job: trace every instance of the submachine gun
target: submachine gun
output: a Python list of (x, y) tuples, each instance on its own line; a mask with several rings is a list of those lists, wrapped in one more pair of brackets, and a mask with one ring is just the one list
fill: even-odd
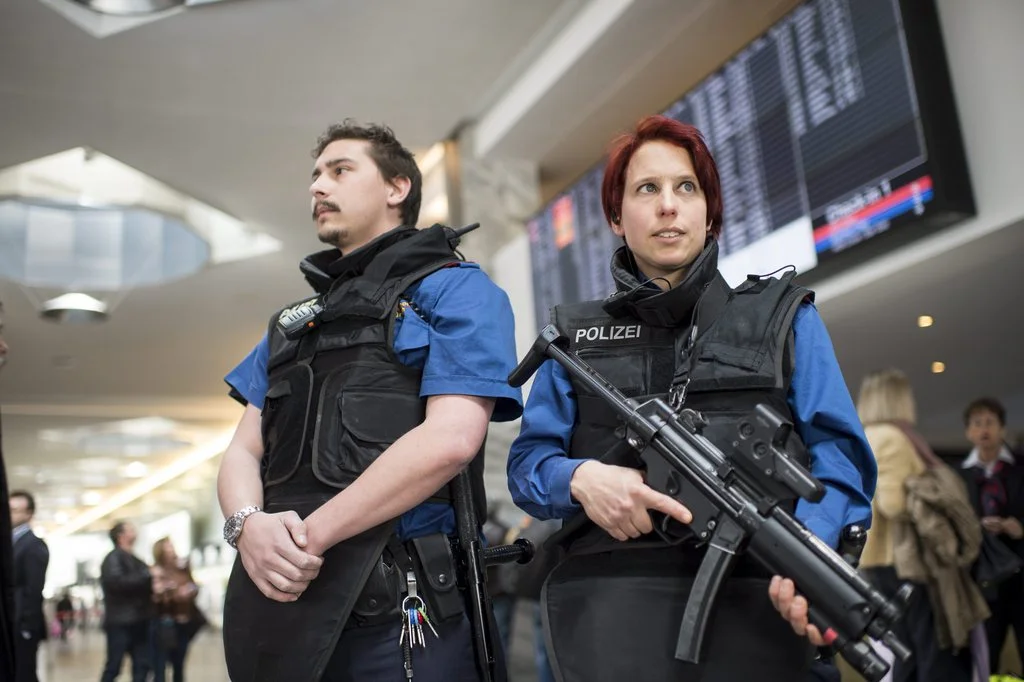
[(496, 678), (495, 633), (492, 627), (490, 598), (486, 588), (486, 566), (514, 562), (522, 564), (528, 563), (534, 555), (534, 547), (530, 541), (522, 538), (515, 540), (512, 544), (484, 547), (480, 535), (481, 524), (474, 503), (468, 469), (464, 469), (451, 483), (453, 493), (458, 535), (458, 540), (453, 549), (458, 567), (459, 587), (468, 591), (470, 612), (469, 617), (472, 632), (476, 662), (481, 682), (493, 682)]
[[(706, 422), (700, 413), (685, 408), (678, 415), (665, 401), (655, 398), (642, 403), (627, 397), (568, 349), (568, 341), (553, 324), (544, 328), (524, 359), (509, 377), (509, 384), (520, 387), (548, 357), (556, 361), (578, 382), (606, 402), (626, 425), (626, 443), (639, 453), (649, 486), (682, 502), (694, 515), (690, 526), (697, 541), (708, 546), (686, 606), (677, 644), (676, 659), (698, 663), (707, 622), (718, 591), (740, 552), (747, 551), (772, 573), (790, 578), (809, 602), (809, 617), (830, 644), (869, 682), (879, 682), (890, 668), (865, 640), (866, 635), (881, 641), (902, 661), (912, 654), (891, 630), (910, 596), (910, 587), (899, 590), (894, 602), (877, 590), (847, 562), (780, 506), (799, 497), (815, 503), (824, 496), (825, 487), (789, 455), (785, 446), (793, 425), (763, 403), (741, 419), (730, 443), (723, 443), (724, 451), (701, 434)], [(657, 533), (672, 542), (669, 526), (674, 521), (665, 515), (656, 524)], [(862, 534), (851, 527), (843, 536), (848, 541)]]
[[(452, 546), (458, 567), (457, 573), (460, 587), (468, 592), (470, 613), (469, 617), (474, 643), (474, 651), (481, 682), (493, 682), (496, 678), (496, 633), (492, 627), (490, 598), (486, 588), (486, 566), (514, 562), (522, 564), (528, 563), (534, 555), (534, 546), (527, 539), (517, 539), (513, 544), (484, 547), (480, 535), (481, 523), (474, 500), (469, 469), (465, 468), (451, 481), (451, 485), (459, 540)], [(475, 223), (456, 230), (449, 229), (449, 242), (455, 250), (462, 236), (479, 227), (479, 223)]]
[[(487, 593), (487, 566), (505, 563), (528, 563), (534, 556), (534, 545), (527, 540), (521, 538), (510, 545), (500, 545), (493, 547), (484, 547), (480, 539), (481, 522), (473, 496), (473, 489), (468, 467), (452, 480), (452, 499), (460, 539), (452, 545), (457, 565), (459, 588), (469, 592), (469, 624), (473, 633), (473, 651), (476, 656), (476, 666), (481, 682), (494, 682), (497, 676), (495, 650), (497, 634), (492, 627), (490, 597)], [(458, 228), (445, 227), (452, 249), (456, 250), (465, 235), (481, 225), (477, 222)]]

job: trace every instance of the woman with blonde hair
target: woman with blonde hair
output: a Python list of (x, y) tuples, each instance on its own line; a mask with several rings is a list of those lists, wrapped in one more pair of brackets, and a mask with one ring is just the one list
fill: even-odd
[(205, 621), (196, 606), (197, 588), (186, 560), (179, 558), (169, 537), (164, 537), (155, 542), (153, 548), (154, 563), (150, 570), (153, 576), (153, 598), (156, 604), (157, 612), (153, 630), (153, 646), (154, 682), (165, 682), (167, 663), (172, 665), (173, 682), (184, 682), (184, 661), (190, 641)]
[(872, 521), (860, 565), (871, 581), (891, 595), (906, 581), (915, 586), (901, 626), (900, 639), (912, 647), (914, 657), (905, 663), (897, 661), (893, 670), (893, 682), (970, 682), (972, 678), (971, 631), (988, 616), (982, 597), (967, 572), (981, 542), (970, 527), (976, 525), (963, 484), (956, 473), (938, 459), (916, 428), (916, 405), (908, 377), (900, 370), (886, 369), (864, 377), (856, 406), (878, 466), (878, 483), (872, 503)]

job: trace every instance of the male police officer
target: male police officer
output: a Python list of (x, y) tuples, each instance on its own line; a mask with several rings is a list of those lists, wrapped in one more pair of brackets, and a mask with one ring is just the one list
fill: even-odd
[(300, 267), (317, 296), (272, 316), (267, 336), (226, 379), (247, 407), (223, 460), (218, 485), (227, 538), (239, 551), (225, 604), (225, 643), (229, 672), (234, 682), (302, 680), (477, 680), (469, 626), (455, 582), (448, 538), (456, 530), (447, 483), (468, 464), (482, 495), (479, 457), (489, 420), (514, 420), (521, 412), (521, 395), (504, 380), (516, 362), (512, 311), (507, 297), (476, 265), (464, 262), (452, 251), (451, 232), (439, 226), (416, 231), (422, 179), (412, 156), (383, 126), (361, 127), (347, 121), (329, 128), (317, 143), (311, 189), (313, 218), (320, 240), (336, 248), (309, 256)]
[[(762, 402), (791, 417), (797, 427), (793, 447), (828, 489), (820, 505), (797, 505), (796, 514), (820, 537), (834, 546), (844, 525), (868, 521), (875, 466), (822, 322), (810, 302), (810, 292), (790, 284), (789, 277), (751, 281), (733, 291), (717, 270), (717, 238), (723, 222), (718, 169), (697, 129), (662, 116), (650, 116), (613, 145), (603, 180), (602, 202), (612, 230), (626, 241), (612, 259), (612, 272), (620, 293), (606, 300), (556, 306), (553, 319), (579, 356), (631, 397), (665, 395), (674, 407), (700, 409), (710, 422), (704, 433), (713, 442), (724, 443), (742, 416)], [(795, 596), (792, 581), (766, 575), (752, 561), (740, 561), (722, 589), (707, 635), (703, 661), (695, 666), (673, 658), (682, 614), (701, 556), (681, 527), (680, 543), (671, 546), (652, 533), (651, 509), (687, 525), (691, 512), (673, 498), (651, 489), (628, 457), (600, 460), (605, 453), (623, 455), (621, 424), (600, 398), (574, 383), (559, 365), (547, 361), (537, 371), (518, 439), (513, 444), (508, 463), (509, 486), (517, 505), (538, 518), (566, 518), (582, 511), (594, 523), (568, 546), (568, 555), (550, 575), (544, 590), (554, 666), (563, 682), (675, 680), (679, 682), (800, 681), (806, 676), (812, 651), (804, 635), (820, 647), (821, 635), (808, 621), (806, 600)], [(792, 630), (779, 620), (777, 609), (791, 622)]]

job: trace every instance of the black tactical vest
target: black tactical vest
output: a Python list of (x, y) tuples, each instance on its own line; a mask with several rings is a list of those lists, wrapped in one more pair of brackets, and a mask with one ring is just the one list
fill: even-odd
[[(305, 261), (304, 270), (320, 296), (285, 308), (271, 318), (269, 329), (268, 391), (263, 409), (262, 430), (265, 453), (262, 463), (265, 506), (292, 509), (311, 504), (310, 512), (352, 482), (390, 445), (424, 420), (425, 400), (419, 397), (422, 370), (401, 364), (393, 349), (394, 323), (400, 315), (417, 313), (402, 295), (412, 285), (441, 268), (455, 265), (460, 261), (449, 242), (449, 231), (440, 225), (425, 229), (398, 228), (363, 248), (375, 250), (365, 269), (332, 277)], [(322, 309), (304, 334), (286, 336), (283, 323), (317, 306)], [(481, 456), (472, 465), (477, 497), (483, 496)], [(449, 502), (451, 498), (446, 485), (430, 501)]]
[[(702, 281), (680, 284), (697, 287), (696, 303), (684, 320), (657, 319), (648, 309), (645, 322), (629, 312), (628, 306), (614, 305), (623, 292), (607, 300), (557, 306), (553, 312), (554, 323), (568, 338), (571, 349), (630, 398), (661, 397), (676, 406), (700, 410), (709, 422), (703, 434), (720, 446), (732, 441), (739, 417), (764, 402), (792, 421), (787, 399), (792, 369), (792, 321), (802, 301), (814, 299), (811, 291), (792, 284), (792, 271), (779, 278), (751, 278), (732, 290), (717, 271), (717, 246), (711, 243), (705, 253), (707, 274)], [(574, 382), (578, 413), (568, 455), (573, 458), (601, 458), (612, 452), (608, 463), (635, 466), (639, 461), (622, 445), (625, 434), (623, 424), (600, 398)], [(810, 459), (794, 430), (791, 447), (798, 461), (807, 466)], [(611, 546), (622, 547), (627, 543), (616, 543), (604, 533)], [(595, 539), (592, 534), (585, 544), (590, 546)]]

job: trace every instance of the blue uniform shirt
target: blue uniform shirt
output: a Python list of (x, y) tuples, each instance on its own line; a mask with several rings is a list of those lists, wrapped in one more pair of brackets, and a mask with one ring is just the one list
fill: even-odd
[[(406, 291), (406, 295), (423, 314), (423, 319), (410, 308), (396, 321), (393, 344), (400, 363), (423, 370), (420, 393), (423, 398), (435, 395), (467, 395), (497, 399), (491, 421), (509, 421), (518, 418), (522, 411), (521, 390), (508, 386), (507, 377), (516, 364), (513, 312), (507, 296), (475, 263), (460, 263), (458, 268), (444, 268), (426, 277)], [(269, 346), (265, 336), (242, 362), (224, 378), (250, 404), (262, 409), (268, 386), (267, 366)], [(453, 534), (455, 530), (454, 512), (448, 504), (422, 503), (399, 518), (396, 533), (405, 540), (437, 532)]]
[[(813, 533), (832, 546), (836, 547), (842, 527), (852, 523), (869, 524), (877, 473), (876, 464), (838, 365), (827, 330), (813, 305), (800, 306), (793, 322), (794, 340), (794, 367), (788, 398), (797, 431), (810, 452), (811, 472), (826, 486), (826, 496), (816, 505), (799, 500), (795, 514)], [(577, 416), (575, 396), (568, 375), (562, 367), (549, 359), (537, 371), (524, 413), (520, 435), (512, 445), (507, 466), (509, 489), (516, 504), (533, 516), (543, 519), (570, 517), (582, 509), (570, 496), (570, 481), (575, 470), (586, 459), (569, 459), (567, 455)]]

